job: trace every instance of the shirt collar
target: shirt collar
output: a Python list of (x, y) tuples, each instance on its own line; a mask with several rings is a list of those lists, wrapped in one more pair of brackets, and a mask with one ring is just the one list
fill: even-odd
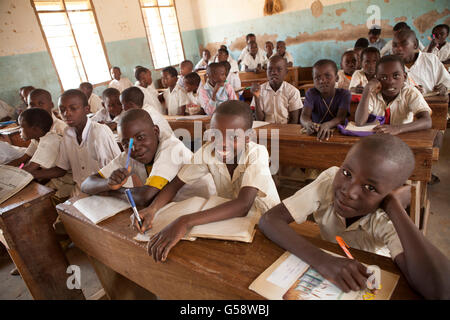
[[(90, 118), (87, 118), (87, 121), (82, 133), (82, 140), (80, 144), (78, 144), (82, 147), (85, 142), (89, 133), (89, 132), (91, 125), (92, 122), (91, 122)], [(73, 127), (69, 127), (69, 128), (66, 132), (68, 135), (76, 140), (77, 137), (75, 128)]]

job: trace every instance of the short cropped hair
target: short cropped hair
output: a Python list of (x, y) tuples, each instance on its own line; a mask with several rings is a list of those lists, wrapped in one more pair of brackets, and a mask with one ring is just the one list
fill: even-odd
[(370, 53), (374, 53), (378, 54), (378, 57), (380, 57), (380, 51), (375, 47), (368, 47), (364, 49), (361, 53), (361, 60), (363, 60), (364, 56), (365, 55)]
[(394, 31), (398, 31), (402, 29), (410, 29), (409, 25), (407, 23), (403, 22), (398, 22), (398, 23), (394, 25), (393, 30)]
[(132, 102), (137, 105), (137, 106), (142, 107), (144, 102), (144, 93), (137, 87), (133, 86), (126, 89), (122, 92), (120, 96), (123, 102)]
[(250, 33), (246, 35), (246, 41), (248, 41), (250, 37), (256, 37), (255, 34), (251, 33)]
[(123, 112), (123, 113), (120, 118), (118, 124), (118, 126), (122, 126), (126, 124), (137, 120), (144, 121), (149, 123), (149, 125), (154, 125), (153, 121), (149, 113), (146, 111), (142, 109), (130, 109), (130, 110)]
[(387, 55), (385, 56), (384, 56), (380, 59), (378, 61), (376, 65), (376, 71), (378, 71), (379, 66), (382, 64), (390, 62), (397, 62), (401, 64), (402, 68), (402, 69), (405, 73), (405, 66), (403, 60), (403, 59), (396, 55)]
[(226, 72), (226, 67), (222, 64), (214, 62), (212, 63), (210, 63), (207, 68), (207, 74), (209, 74), (213, 73), (216, 69), (220, 67), (224, 67)]
[(189, 60), (185, 60), (180, 63), (180, 67), (184, 66), (191, 65), (192, 69), (194, 67), (193, 62)]
[(29, 93), (29, 96), (33, 97), (34, 96), (40, 96), (44, 97), (47, 101), (47, 102), (52, 103), (52, 99), (51, 95), (47, 90), (38, 88), (33, 90)]
[(355, 43), (354, 48), (367, 48), (369, 45), (369, 40), (366, 38), (359, 38)]
[(74, 96), (78, 97), (81, 101), (83, 105), (83, 107), (85, 107), (89, 105), (87, 96), (80, 90), (78, 89), (71, 89), (64, 91), (59, 98), (61, 99), (61, 98), (70, 96)]
[(42, 109), (38, 108), (30, 108), (25, 110), (21, 113), (19, 117), (24, 121), (31, 127), (37, 127), (41, 129), (45, 134), (50, 131), (53, 124), (53, 120), (51, 115), (46, 111)]
[(225, 68), (227, 73), (229, 73), (229, 72), (231, 68), (231, 66), (229, 62), (227, 61), (220, 61), (222, 62), (218, 62), (218, 64), (223, 65)]
[(313, 68), (320, 67), (326, 65), (331, 65), (335, 71), (336, 75), (338, 73), (338, 69), (336, 64), (333, 60), (327, 59), (321, 59), (314, 63)]
[(141, 73), (147, 72), (149, 69), (146, 68), (141, 66), (136, 66), (135, 71), (135, 76), (136, 80), (140, 81), (139, 80), (139, 77)]
[(200, 76), (195, 72), (192, 72), (188, 74), (184, 77), (185, 82), (198, 86), (200, 84), (201, 80)]
[(433, 35), (434, 34), (436, 29), (441, 28), (445, 28), (448, 35), (449, 33), (449, 26), (446, 24), (438, 24), (440, 25), (436, 25), (432, 30)]
[(85, 88), (91, 90), (93, 90), (93, 85), (91, 83), (87, 82), (82, 82), (81, 84), (80, 82), (79, 88)]
[(239, 100), (229, 100), (220, 104), (216, 109), (213, 115), (231, 115), (238, 116), (244, 119), (246, 125), (245, 130), (251, 129), (253, 124), (253, 116), (249, 104)]
[(227, 55), (229, 55), (229, 53), (227, 49), (221, 48), (217, 51), (220, 53), (221, 52)]
[(375, 27), (370, 29), (368, 34), (376, 35), (380, 35), (381, 33), (381, 28)]
[(170, 66), (165, 68), (161, 71), (167, 73), (173, 77), (177, 77), (178, 76), (178, 72), (177, 71), (174, 67)]
[(108, 88), (104, 90), (102, 94), (102, 100), (105, 100), (105, 98), (108, 98), (112, 96), (120, 96), (120, 91), (115, 88)]

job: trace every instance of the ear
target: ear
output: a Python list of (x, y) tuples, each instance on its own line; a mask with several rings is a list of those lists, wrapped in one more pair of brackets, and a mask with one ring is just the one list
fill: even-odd
[(158, 140), (159, 143), (159, 141), (160, 130), (158, 126), (159, 125), (154, 125), (154, 132)]

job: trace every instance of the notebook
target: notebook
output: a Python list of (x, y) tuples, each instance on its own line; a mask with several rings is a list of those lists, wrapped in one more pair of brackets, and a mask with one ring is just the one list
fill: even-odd
[[(255, 231), (255, 226), (260, 217), (259, 211), (253, 206), (246, 216), (229, 219), (196, 226), (189, 230), (183, 239), (186, 240), (194, 240), (198, 237), (215, 239), (241, 241), (249, 243), (252, 242)], [(179, 217), (188, 214), (209, 209), (231, 200), (212, 195), (209, 199), (198, 197), (194, 197), (178, 202), (172, 202), (163, 207), (156, 213), (152, 224), (152, 228), (144, 234), (138, 234), (134, 239), (138, 241), (147, 242), (155, 234), (162, 230), (166, 226)]]
[[(391, 296), (399, 279), (398, 275), (382, 270), (380, 270), (379, 279), (381, 287), (376, 294), (372, 294), (368, 290), (344, 292), (329, 281), (325, 279), (316, 271), (303, 261), (296, 256), (286, 251), (283, 255), (279, 258), (256, 279), (250, 284), (249, 289), (254, 291), (264, 297), (271, 300), (388, 300)], [(324, 250), (326, 252), (339, 258), (340, 256)], [(377, 266), (371, 266), (372, 268)]]
[(4, 202), (11, 197), (20, 191), (30, 183), (34, 178), (31, 174), (24, 170), (20, 169), (16, 167), (5, 165), (0, 165), (0, 204)]
[(95, 224), (105, 220), (117, 214), (118, 213), (131, 207), (129, 203), (123, 200), (117, 198), (104, 196), (100, 196), (94, 195), (78, 200), (73, 204), (75, 208), (79, 210), (83, 215)]

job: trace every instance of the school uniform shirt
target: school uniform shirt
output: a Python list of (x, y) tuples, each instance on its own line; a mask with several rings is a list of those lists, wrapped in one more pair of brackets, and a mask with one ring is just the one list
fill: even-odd
[[(288, 63), (290, 62), (294, 63), (293, 58), (291, 54), (289, 52), (285, 51), (285, 53), (283, 57), (284, 58), (286, 59)], [(277, 55), (278, 55), (276, 51), (272, 54), (271, 58)], [(268, 62), (267, 60), (266, 64)]]
[[(393, 53), (392, 47), (393, 41), (394, 40), (389, 40), (384, 47), (380, 50), (380, 54), (381, 56), (388, 55), (392, 55)], [(419, 50), (422, 51), (426, 48), (425, 47), (418, 38), (419, 46)]]
[(400, 240), (392, 222), (386, 213), (381, 209), (377, 209), (375, 212), (367, 214), (347, 227), (344, 218), (334, 211), (334, 195), (333, 182), (336, 174), (340, 174), (338, 167), (331, 167), (323, 172), (312, 182), (298, 191), (292, 196), (284, 200), (283, 203), (295, 221), (299, 224), (304, 223), (309, 215), (313, 214), (315, 222), (319, 225), (321, 236), (324, 240), (336, 243), (335, 237), (340, 235), (350, 247), (390, 257), (394, 260), (403, 250)]
[[(303, 106), (301, 99), (299, 90), (295, 87), (285, 81), (283, 81), (280, 87), (277, 91), (274, 91), (268, 82), (263, 83), (260, 88), (260, 98), (262, 110), (265, 114), (265, 122), (285, 124), (289, 121), (289, 112), (301, 109)], [(253, 98), (250, 106), (256, 106), (255, 98)]]
[(92, 93), (88, 100), (88, 105), (89, 103), (91, 113), (95, 113), (103, 108), (102, 101), (100, 97), (93, 93)]
[[(449, 59), (450, 59), (450, 44), (449, 42), (445, 42), (447, 43), (442, 47), (440, 49), (436, 47), (435, 46), (431, 52), (431, 53), (436, 55), (441, 62), (445, 61)], [(429, 48), (429, 44), (424, 51), (425, 52), (427, 52)]]
[(120, 154), (120, 150), (112, 131), (106, 125), (97, 123), (88, 119), (82, 133), (82, 140), (79, 145), (74, 127), (67, 127), (61, 143), (58, 157), (56, 162), (56, 166), (65, 170), (71, 170), (76, 187), (74, 191), (75, 195), (79, 193), (81, 184), (87, 177), (97, 172), (101, 168), (105, 166), (112, 160)]
[[(61, 137), (64, 135), (64, 132), (67, 126), (67, 124), (63, 121), (59, 119), (52, 113), (53, 124), (52, 125), (49, 132), (55, 133)], [(31, 138), (30, 143), (26, 149), (26, 152), (25, 152), (28, 156), (32, 157), (36, 151), (39, 143), (37, 140)]]
[(258, 49), (258, 51), (254, 59), (250, 53), (249, 53), (245, 55), (241, 63), (241, 71), (245, 71), (246, 67), (252, 70), (257, 68), (258, 64), (260, 64), (262, 69), (265, 61), (264, 52), (263, 50)]
[(114, 88), (120, 91), (120, 93), (126, 89), (134, 85), (132, 83), (128, 78), (124, 77), (121, 77), (120, 80), (113, 79), (109, 84), (108, 87), (110, 88)]
[(201, 178), (209, 173), (212, 175), (218, 196), (230, 199), (237, 199), (240, 191), (243, 187), (255, 187), (258, 191), (253, 206), (260, 210), (261, 214), (280, 203), (280, 199), (274, 182), (271, 175), (269, 165), (269, 157), (267, 149), (263, 146), (250, 141), (246, 145), (245, 149), (241, 154), (238, 160), (238, 164), (231, 177), (227, 168), (227, 165), (216, 158), (214, 150), (214, 144), (209, 142), (200, 148), (194, 155), (191, 163), (183, 166), (178, 174), (178, 178), (187, 184), (193, 184)]
[(195, 65), (194, 70), (201, 70), (206, 69), (210, 62), (211, 63), (210, 61), (205, 61), (202, 59)]
[(2, 119), (6, 117), (14, 118), (15, 110), (16, 109), (10, 106), (5, 102), (1, 100), (0, 101), (0, 119)]
[(187, 98), (185, 90), (183, 89), (178, 85), (177, 84), (171, 92), (169, 87), (163, 93), (165, 104), (165, 106), (167, 110), (167, 114), (170, 115), (177, 115), (178, 111), (178, 108), (188, 103), (188, 98)]
[(342, 69), (338, 71), (338, 81), (335, 86), (336, 88), (347, 89), (348, 91), (350, 83), (352, 76), (349, 76), (345, 74), (344, 69), (343, 71)]
[[(247, 54), (249, 54), (248, 48), (246, 45), (243, 50), (241, 52), (238, 58), (238, 61), (241, 61), (242, 64), (242, 61)], [(258, 49), (259, 51), (259, 48)]]
[(304, 108), (312, 108), (312, 115), (311, 115), (313, 123), (323, 123), (331, 120), (337, 116), (339, 109), (343, 108), (348, 111), (350, 106), (351, 98), (351, 94), (349, 90), (337, 88), (334, 97), (323, 99), (319, 91), (315, 88), (312, 88), (307, 91), (306, 96), (304, 102)]
[(183, 89), (184, 91), (185, 89), (184, 80), (184, 76), (180, 75), (179, 74), (178, 79), (176, 85), (177, 85)]
[(241, 81), (239, 76), (239, 72), (232, 72), (230, 71), (227, 77), (226, 82), (232, 86), (234, 90), (237, 90), (241, 88)]
[(380, 52), (383, 49), (387, 42), (385, 42), (387, 41), (381, 38), (378, 38), (376, 42), (371, 44), (369, 40), (369, 47), (374, 47), (378, 49)]
[[(385, 124), (398, 125), (412, 122), (415, 114), (426, 111), (431, 114), (431, 110), (421, 93), (414, 87), (405, 83), (396, 98), (387, 105), (382, 96), (381, 92), (375, 94), (371, 93), (369, 97), (368, 107), (369, 113), (379, 116), (385, 116), (387, 123)], [(389, 108), (389, 112), (385, 111)]]
[(355, 87), (361, 86), (364, 87), (367, 85), (368, 81), (365, 73), (363, 69), (359, 70), (356, 70), (353, 74), (349, 85), (349, 89)]
[(4, 141), (0, 141), (0, 164), (6, 164), (12, 161), (21, 157), (24, 155), (27, 148), (14, 146), (9, 143)]
[(147, 88), (137, 85), (137, 86), (144, 94), (144, 100), (143, 104), (152, 106), (152, 107), (163, 115), (166, 114), (165, 109), (161, 103), (158, 98), (158, 93), (153, 84), (149, 86)]
[(450, 88), (450, 75), (438, 58), (435, 54), (431, 53), (423, 52), (419, 52), (418, 57), (410, 69), (406, 68), (408, 75), (414, 85), (422, 85), (425, 94), (426, 93), (432, 92), (434, 87), (439, 84), (444, 84), (447, 88)]
[(230, 100), (237, 100), (236, 94), (233, 88), (230, 84), (226, 83), (217, 91), (216, 96), (216, 100), (214, 101), (212, 100), (212, 96), (214, 89), (207, 80), (206, 83), (199, 86), (198, 93), (199, 91), (200, 104), (203, 109), (207, 115), (212, 115), (218, 105), (219, 105), (223, 102)]
[(94, 122), (106, 122), (104, 123), (114, 122), (118, 123), (118, 122), (120, 118), (120, 114), (112, 119), (110, 114), (105, 107), (104, 107), (95, 114), (91, 119)]
[(159, 127), (160, 133), (160, 137), (162, 137), (166, 138), (170, 136), (174, 135), (173, 131), (168, 122), (161, 113), (160, 113), (152, 106), (147, 104), (142, 107), (143, 110), (147, 111), (152, 119), (153, 123)]

